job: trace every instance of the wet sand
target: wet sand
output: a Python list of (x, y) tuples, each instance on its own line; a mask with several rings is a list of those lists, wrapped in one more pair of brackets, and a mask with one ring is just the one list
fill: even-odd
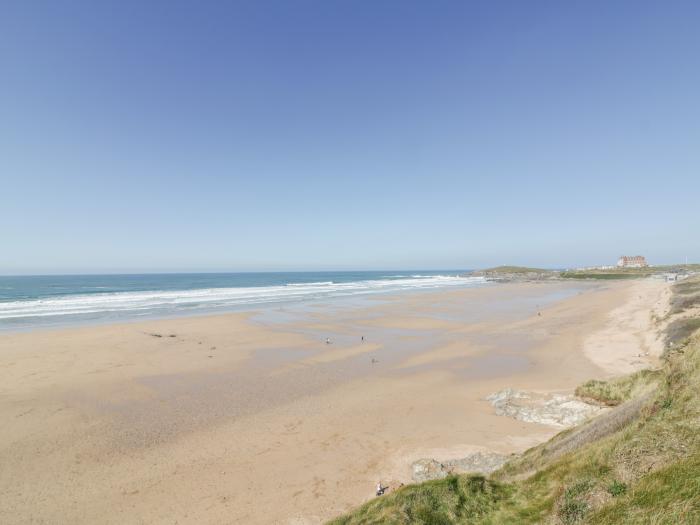
[[(651, 308), (663, 308), (667, 286), (658, 280), (610, 283), (519, 283), (458, 290), (412, 293), (236, 314), (0, 335), (0, 515), (0, 523), (318, 523), (369, 499), (377, 481), (410, 482), (410, 462), (421, 457), (452, 458), (480, 449), (506, 453), (521, 451), (555, 434), (558, 429), (496, 416), (484, 397), (505, 387), (543, 391), (569, 391), (582, 381), (652, 364), (659, 350), (652, 337)], [(642, 340), (649, 355), (638, 357), (634, 342)]]

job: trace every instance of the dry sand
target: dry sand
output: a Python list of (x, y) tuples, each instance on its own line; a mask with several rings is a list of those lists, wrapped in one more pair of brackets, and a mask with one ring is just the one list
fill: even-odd
[(629, 296), (627, 302), (609, 312), (605, 327), (591, 334), (584, 342), (584, 351), (587, 357), (604, 369), (610, 375), (617, 375), (631, 373), (637, 370), (658, 364), (658, 359), (663, 351), (663, 341), (660, 333), (655, 330), (655, 321), (664, 317), (668, 313), (671, 290), (663, 281), (649, 279), (637, 282)]
[(407, 294), (350, 304), (331, 304), (276, 313), (236, 314), (0, 335), (0, 523), (318, 523), (369, 499), (377, 481), (409, 482), (409, 464), (420, 457), (451, 458), (486, 449), (504, 453), (521, 451), (553, 435), (558, 429), (496, 416), (484, 396), (506, 387), (546, 391), (569, 391), (583, 381), (651, 363), (659, 348), (651, 335), (650, 308), (663, 308), (668, 287), (657, 280), (599, 284), (577, 283), (504, 284), (472, 289)]

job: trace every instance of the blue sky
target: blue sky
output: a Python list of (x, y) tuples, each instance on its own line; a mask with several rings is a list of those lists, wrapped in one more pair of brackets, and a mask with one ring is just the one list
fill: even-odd
[(428, 268), (469, 268), (508, 263), (558, 267), (613, 263), (620, 254), (644, 254), (655, 264), (700, 258), (700, 32), (700, 2), (514, 2), (300, 1), (278, 2), (4, 2), (0, 16), (0, 273)]

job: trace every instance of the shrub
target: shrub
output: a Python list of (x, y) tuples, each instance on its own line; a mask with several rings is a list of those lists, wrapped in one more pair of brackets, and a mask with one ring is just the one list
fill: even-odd
[(607, 488), (608, 493), (614, 497), (620, 496), (626, 492), (627, 488), (626, 484), (616, 480), (610, 484)]

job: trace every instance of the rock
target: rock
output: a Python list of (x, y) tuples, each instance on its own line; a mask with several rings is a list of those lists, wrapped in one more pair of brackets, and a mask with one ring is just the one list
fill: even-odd
[(496, 414), (511, 417), (522, 421), (562, 427), (573, 427), (605, 409), (585, 402), (572, 395), (552, 394), (519, 391), (508, 388), (488, 396), (487, 400), (494, 406)]
[(499, 454), (490, 452), (477, 452), (460, 459), (452, 459), (441, 462), (434, 459), (422, 459), (417, 461), (412, 464), (412, 477), (414, 481), (419, 482), (436, 479), (441, 479), (451, 474), (476, 473), (485, 474), (489, 474), (499, 468), (505, 463), (509, 456)]
[(486, 281), (495, 282), (528, 282), (549, 281), (560, 280), (562, 279), (559, 271), (531, 269), (520, 269), (514, 268), (512, 272), (507, 269), (495, 268), (493, 269), (476, 271), (462, 275), (465, 277), (483, 277)]
[(443, 464), (433, 459), (420, 459), (412, 464), (412, 477), (414, 481), (419, 482), (435, 479), (439, 479), (447, 476), (447, 473)]

